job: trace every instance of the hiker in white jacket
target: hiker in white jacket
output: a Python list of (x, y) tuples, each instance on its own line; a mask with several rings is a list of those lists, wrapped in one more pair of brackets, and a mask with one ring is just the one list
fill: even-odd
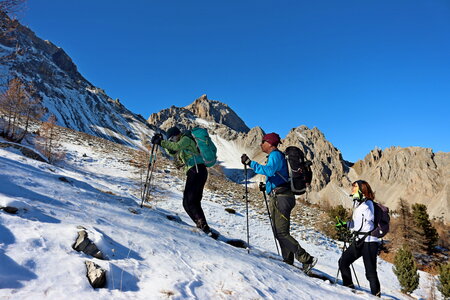
[(376, 269), (379, 244), (379, 238), (369, 235), (374, 228), (374, 206), (373, 202), (375, 195), (367, 181), (359, 180), (352, 183), (352, 191), (351, 195), (354, 202), (352, 219), (348, 224), (349, 229), (352, 231), (355, 237), (353, 242), (344, 252), (339, 261), (339, 268), (342, 274), (343, 285), (354, 289), (354, 286), (351, 275), (350, 266), (352, 263), (362, 256), (366, 272), (365, 275), (370, 284), (371, 293), (376, 296), (380, 296), (380, 285)]

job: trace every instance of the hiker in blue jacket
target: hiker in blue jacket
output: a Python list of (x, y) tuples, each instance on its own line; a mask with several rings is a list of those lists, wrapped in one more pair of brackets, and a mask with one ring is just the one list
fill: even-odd
[(275, 235), (280, 245), (283, 258), (283, 261), (291, 265), (294, 263), (294, 257), (303, 264), (303, 272), (308, 273), (317, 262), (317, 258), (315, 258), (305, 251), (300, 245), (290, 234), (290, 214), (295, 205), (295, 196), (291, 190), (289, 182), (287, 182), (282, 178), (289, 178), (287, 164), (284, 154), (279, 151), (277, 147), (281, 143), (279, 135), (275, 133), (270, 133), (263, 136), (260, 146), (262, 151), (268, 154), (266, 166), (251, 160), (245, 153), (241, 157), (241, 162), (245, 165), (249, 166), (258, 174), (266, 175), (266, 190), (270, 200), (269, 209), (272, 220)]

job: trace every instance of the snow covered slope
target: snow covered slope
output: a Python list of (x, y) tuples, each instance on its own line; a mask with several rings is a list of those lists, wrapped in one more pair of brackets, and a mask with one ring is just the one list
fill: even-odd
[[(184, 180), (174, 176), (174, 169), (160, 166), (155, 175), (152, 208), (139, 208), (137, 173), (128, 163), (128, 157), (108, 154), (82, 144), (66, 144), (69, 161), (58, 166), (53, 166), (24, 157), (15, 148), (0, 148), (0, 206), (16, 206), (20, 210), (15, 216), (0, 210), (0, 299), (278, 299), (370, 299), (368, 284), (364, 277), (363, 261), (357, 261), (354, 266), (362, 286), (361, 294), (356, 294), (344, 287), (304, 275), (300, 270), (269, 257), (277, 256), (268, 218), (250, 209), (250, 252), (212, 239), (194, 229), (181, 204)], [(211, 226), (226, 236), (246, 240), (245, 205), (235, 199), (231, 199), (222, 191), (205, 191), (203, 205), (207, 219)], [(308, 251), (320, 259), (315, 270), (329, 277), (335, 277), (340, 250), (337, 243), (310, 229), (293, 223), (293, 234)], [(71, 249), (79, 230), (77, 226), (85, 226), (90, 237), (109, 260), (94, 259)], [(390, 264), (380, 260), (378, 267), (384, 299), (410, 299), (401, 294)], [(107, 286), (103, 289), (93, 290), (87, 281), (84, 264), (85, 260), (92, 260), (107, 270)], [(429, 293), (431, 280), (425, 273), (421, 273), (421, 288), (413, 295), (425, 299)], [(177, 215), (182, 219), (181, 223), (168, 220), (166, 215)], [(236, 215), (224, 211), (225, 206), (236, 209)], [(131, 213), (129, 208), (135, 209), (138, 214)]]

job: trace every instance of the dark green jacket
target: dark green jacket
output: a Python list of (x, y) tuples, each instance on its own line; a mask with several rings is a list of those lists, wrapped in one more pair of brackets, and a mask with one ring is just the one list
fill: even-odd
[(185, 173), (192, 167), (198, 164), (204, 163), (204, 162), (197, 147), (196, 142), (186, 134), (183, 134), (178, 142), (173, 142), (166, 140), (161, 141), (161, 146), (167, 150), (173, 156), (177, 159), (184, 163), (184, 167)]

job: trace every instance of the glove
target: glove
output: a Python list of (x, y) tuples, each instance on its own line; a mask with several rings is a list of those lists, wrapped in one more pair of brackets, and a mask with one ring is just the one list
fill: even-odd
[(260, 182), (259, 185), (259, 190), (261, 191), (265, 191), (266, 187), (266, 185), (262, 182)]
[(245, 165), (249, 166), (251, 161), (249, 157), (245, 154), (244, 153), (241, 157), (241, 162)]
[(337, 230), (338, 229), (339, 231), (339, 229), (346, 228), (347, 226), (347, 222), (343, 221), (337, 216), (336, 217), (337, 222), (335, 226)]
[(159, 134), (156, 134), (152, 137), (151, 142), (153, 144), (160, 145), (162, 140), (163, 140), (163, 138), (162, 134), (158, 133)]

